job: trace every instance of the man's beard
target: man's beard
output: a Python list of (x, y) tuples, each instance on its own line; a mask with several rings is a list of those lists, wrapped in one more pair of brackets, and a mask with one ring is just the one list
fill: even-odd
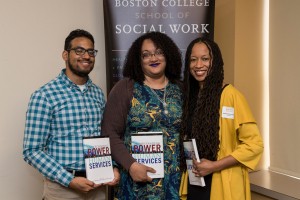
[(88, 77), (89, 73), (92, 71), (93, 67), (88, 71), (81, 71), (79, 70), (70, 63), (70, 60), (68, 60), (68, 64), (69, 68), (72, 72), (73, 73), (79, 76), (84, 78)]

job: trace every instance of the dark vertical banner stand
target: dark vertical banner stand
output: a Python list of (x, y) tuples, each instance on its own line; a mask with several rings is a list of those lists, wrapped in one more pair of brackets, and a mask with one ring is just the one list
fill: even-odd
[[(188, 44), (194, 39), (200, 36), (204, 36), (213, 39), (214, 37), (214, 20), (215, 0), (103, 0), (105, 31), (106, 68), (107, 90), (108, 94), (116, 82), (123, 78), (122, 75), (123, 63), (125, 59), (127, 52), (133, 41), (141, 35), (150, 31), (157, 31), (165, 33), (170, 36), (182, 51), (182, 56), (184, 56)], [(109, 199), (113, 199), (111, 193)]]
[(190, 41), (199, 36), (205, 36), (213, 39), (214, 35), (214, 20), (215, 0), (129, 0), (103, 0), (105, 31), (105, 38), (107, 82), (107, 89), (108, 93), (116, 82), (122, 78), (122, 69), (126, 54), (133, 41), (141, 35), (150, 31), (159, 31), (165, 33), (175, 41), (181, 50), (184, 57), (186, 47)]

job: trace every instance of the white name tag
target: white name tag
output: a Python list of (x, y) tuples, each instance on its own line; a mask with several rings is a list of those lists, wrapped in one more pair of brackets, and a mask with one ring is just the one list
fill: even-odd
[(222, 118), (234, 119), (234, 108), (232, 107), (223, 106), (222, 109)]

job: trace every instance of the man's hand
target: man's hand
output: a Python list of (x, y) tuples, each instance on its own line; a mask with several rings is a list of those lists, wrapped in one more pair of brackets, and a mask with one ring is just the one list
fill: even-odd
[(109, 182), (104, 185), (113, 186), (114, 186), (118, 184), (120, 180), (120, 174), (118, 168), (113, 168), (114, 175), (114, 179), (110, 182)]
[(156, 172), (153, 168), (140, 164), (136, 162), (135, 162), (130, 166), (129, 171), (129, 173), (133, 180), (133, 181), (138, 182), (150, 182), (153, 180), (147, 174), (147, 172), (155, 173)]
[(83, 177), (76, 177), (74, 178), (73, 178), (69, 185), (69, 188), (71, 188), (75, 190), (80, 191), (84, 193), (86, 193), (104, 184), (96, 184), (93, 182)]

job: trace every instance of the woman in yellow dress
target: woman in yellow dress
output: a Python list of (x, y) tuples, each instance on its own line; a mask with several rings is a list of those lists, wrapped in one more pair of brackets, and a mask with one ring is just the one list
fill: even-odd
[[(248, 169), (253, 170), (256, 166), (261, 157), (263, 150), (263, 142), (258, 127), (244, 96), (235, 88), (232, 85), (223, 83), (224, 76), (223, 61), (220, 49), (214, 41), (204, 38), (197, 38), (190, 43), (187, 49), (185, 60), (184, 83), (184, 96), (181, 137), (181, 144), (184, 139), (195, 138), (200, 156), (202, 162), (193, 161), (193, 172), (197, 176), (201, 176), (205, 178), (206, 187), (197, 186), (188, 184), (187, 191), (181, 191), (182, 198), (202, 200), (250, 200), (251, 196)], [(181, 163), (181, 168), (185, 171), (186, 165), (184, 159)], [(183, 148), (181, 148), (181, 156), (184, 156)]]

